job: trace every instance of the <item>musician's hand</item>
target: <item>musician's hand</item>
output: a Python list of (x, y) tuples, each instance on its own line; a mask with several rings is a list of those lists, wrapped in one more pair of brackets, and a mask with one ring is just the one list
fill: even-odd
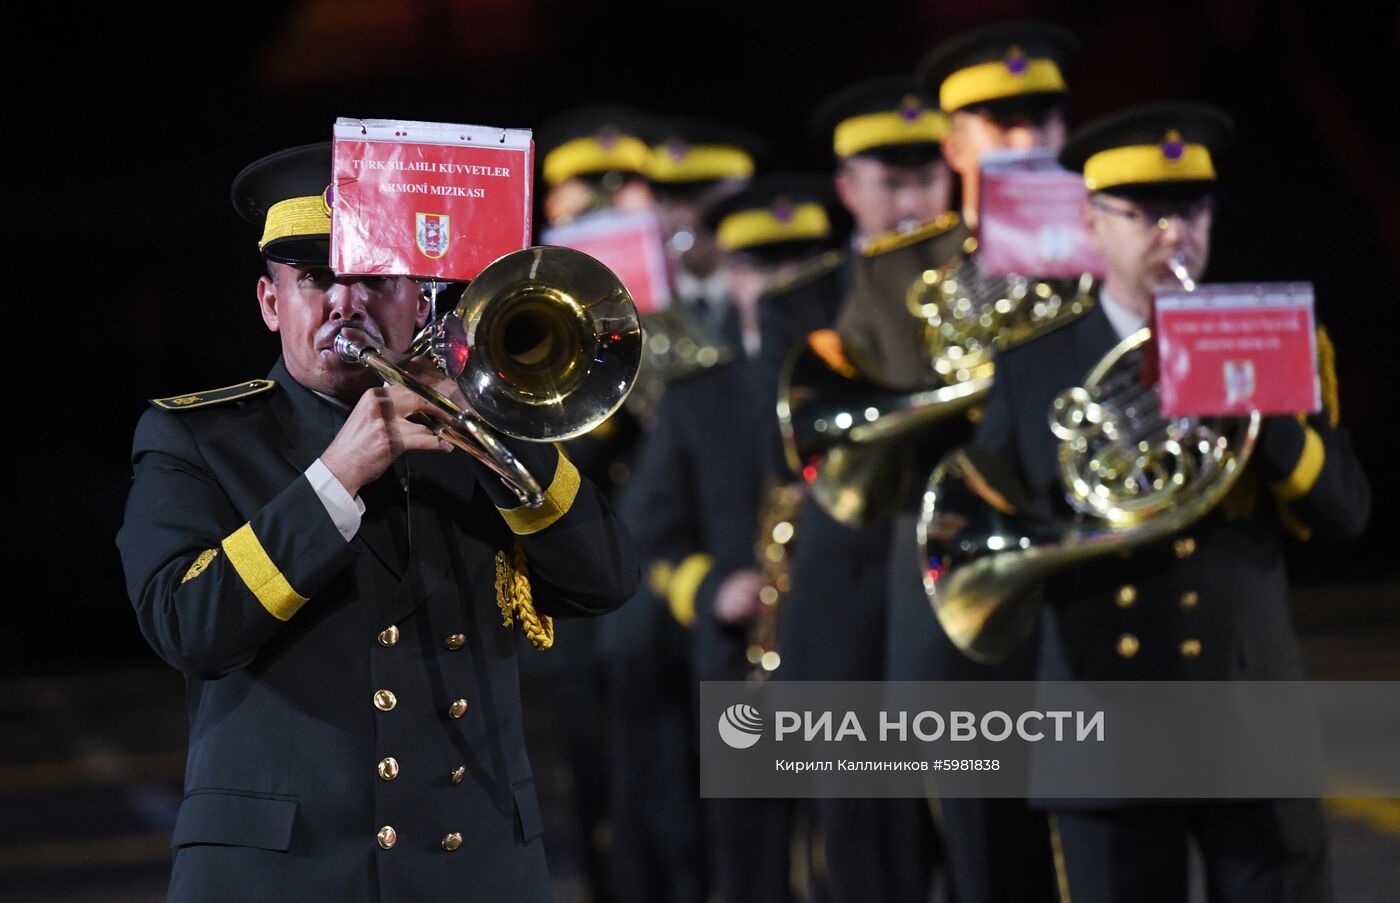
[(746, 569), (731, 573), (721, 584), (715, 595), (714, 608), (716, 616), (723, 624), (734, 624), (750, 621), (758, 614), (762, 606), (760, 592), (764, 585), (763, 577), (755, 571)]
[(399, 386), (377, 387), (365, 392), (352, 410), (346, 423), (320, 457), (323, 462), (352, 496), (387, 470), (394, 460), (407, 450), (451, 451), (452, 446), (424, 426), (408, 421), (407, 417), (417, 412), (430, 410), (430, 404), (409, 390)]

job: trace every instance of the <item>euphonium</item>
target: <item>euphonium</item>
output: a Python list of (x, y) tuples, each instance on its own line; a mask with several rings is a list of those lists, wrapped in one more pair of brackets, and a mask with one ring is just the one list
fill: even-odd
[(472, 455), (501, 477), (526, 506), (538, 506), (544, 499), (540, 484), (495, 434), (533, 442), (559, 442), (586, 432), (611, 415), (625, 400), (637, 376), (642, 330), (629, 292), (606, 266), (584, 253), (561, 247), (532, 247), (507, 254), (483, 269), (467, 288), (453, 310), (428, 325), (414, 341), (408, 356), (426, 353), (459, 386), (467, 402), (466, 410), (413, 376), (371, 344), (358, 342), (341, 332), (334, 345), (342, 359), (372, 368), (384, 379), (404, 386), (435, 405), (430, 424), (440, 437)]
[(1170, 536), (1204, 516), (1229, 493), (1251, 456), (1260, 427), (1261, 416), (1225, 418), (1168, 417), (1160, 412), (1158, 385), (1142, 385), (1142, 354), (1152, 332), (1146, 327), (1122, 340), (1095, 365), (1083, 384), (1058, 395), (1049, 414), (1049, 427), (1059, 440), (1060, 471), (1068, 503), (1078, 513), (1072, 518), (1039, 517), (1026, 510), (1002, 462), (985, 459), (977, 449), (959, 449), (946, 456), (929, 479), (917, 528), (927, 593), (943, 628), (957, 646), (975, 660), (993, 662), (1006, 658), (1028, 635), (1037, 618), (1035, 587), (1055, 571), (1106, 554), (1129, 549)]
[[(777, 406), (789, 465), (810, 483), (814, 499), (837, 520), (854, 526), (867, 523), (895, 509), (907, 488), (908, 438), (915, 435), (926, 446), (926, 428), (960, 414), (979, 403), (992, 386), (995, 354), (1066, 324), (1089, 309), (1092, 278), (1087, 274), (1071, 285), (1016, 276), (990, 276), (982, 272), (971, 253), (954, 266), (923, 270), (905, 289), (905, 306), (920, 321), (909, 326), (921, 330), (928, 363), (927, 382), (915, 389), (896, 388), (871, 375), (872, 367), (848, 359), (830, 346), (834, 339), (819, 336), (794, 352), (785, 368)], [(966, 431), (944, 435), (946, 449), (966, 438)]]

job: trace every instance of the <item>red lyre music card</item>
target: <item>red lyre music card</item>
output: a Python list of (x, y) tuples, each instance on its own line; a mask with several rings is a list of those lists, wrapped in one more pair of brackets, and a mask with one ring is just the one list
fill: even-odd
[(978, 233), (980, 265), (984, 272), (995, 275), (1015, 274), (1038, 278), (1077, 277), (1084, 273), (1103, 275), (1103, 261), (1089, 245), (1081, 215), (1081, 205), (1087, 195), (1082, 176), (1059, 168), (1052, 151), (987, 155), (982, 162)]
[(530, 245), (533, 145), (530, 130), (391, 120), (340, 119), (335, 124), (330, 206), (332, 210), (331, 266), (336, 272), (371, 275), (401, 275), (457, 281), (471, 280), (495, 258)]
[(1306, 283), (1200, 285), (1194, 292), (1176, 291), (1159, 295), (1155, 303), (1156, 334), (1159, 343), (1161, 410), (1171, 416), (1240, 415), (1254, 410), (1267, 415), (1317, 411), (1320, 407), (1320, 382), (1317, 376), (1313, 286)]
[(609, 267), (619, 278), (632, 296), (639, 312), (648, 313), (663, 309), (669, 304), (670, 294), (667, 265), (659, 222), (654, 213), (648, 211), (628, 212), (600, 211), (587, 215), (567, 224), (546, 230), (540, 238), (544, 244), (567, 247), (587, 253)]

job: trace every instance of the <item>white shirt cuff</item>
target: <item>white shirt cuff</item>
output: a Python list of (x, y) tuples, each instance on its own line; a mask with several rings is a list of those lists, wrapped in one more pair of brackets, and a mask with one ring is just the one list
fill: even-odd
[(348, 543), (358, 531), (365, 509), (365, 503), (358, 497), (352, 497), (321, 459), (317, 458), (307, 470), (305, 475), (338, 530)]

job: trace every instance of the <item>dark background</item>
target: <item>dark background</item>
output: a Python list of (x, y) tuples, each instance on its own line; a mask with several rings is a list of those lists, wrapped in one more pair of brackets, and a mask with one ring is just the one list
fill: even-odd
[[(1345, 549), (1296, 545), (1290, 567), (1303, 586), (1388, 583), (1398, 574), (1388, 517), (1400, 495), (1392, 463), (1400, 449), (1391, 426), (1400, 266), (1400, 210), (1395, 133), (1397, 15), (1394, 6), (1233, 0), (1219, 3), (1036, 2), (943, 0), (822, 4), (807, 2), (676, 2), (646, 6), (571, 0), (310, 0), (206, 6), (197, 25), (190, 7), (93, 14), (63, 9), (12, 58), (7, 196), (20, 198), (10, 276), (12, 313), (35, 317), (30, 386), (13, 380), (11, 435), (20, 500), (10, 527), (16, 582), (0, 647), (5, 669), (35, 675), (154, 660), (135, 629), (113, 540), (122, 518), (132, 428), (147, 399), (229, 384), (265, 374), (278, 350), (257, 314), (252, 288), (261, 268), (253, 231), (234, 214), (226, 195), (231, 177), (246, 163), (277, 148), (327, 138), (335, 116), (402, 118), (532, 127), (572, 104), (609, 100), (730, 119), (773, 140), (782, 164), (830, 168), (829, 147), (806, 131), (806, 117), (818, 99), (852, 79), (909, 69), (932, 44), (967, 27), (1028, 16), (1056, 21), (1078, 32), (1086, 52), (1071, 70), (1072, 124), (1138, 102), (1182, 98), (1219, 104), (1239, 120), (1240, 142), (1219, 166), (1227, 189), (1217, 223), (1212, 279), (1312, 280), (1320, 314), (1337, 344), (1343, 415), (1372, 479), (1376, 505), (1367, 537)], [(1389, 591), (1372, 595), (1394, 612)]]

